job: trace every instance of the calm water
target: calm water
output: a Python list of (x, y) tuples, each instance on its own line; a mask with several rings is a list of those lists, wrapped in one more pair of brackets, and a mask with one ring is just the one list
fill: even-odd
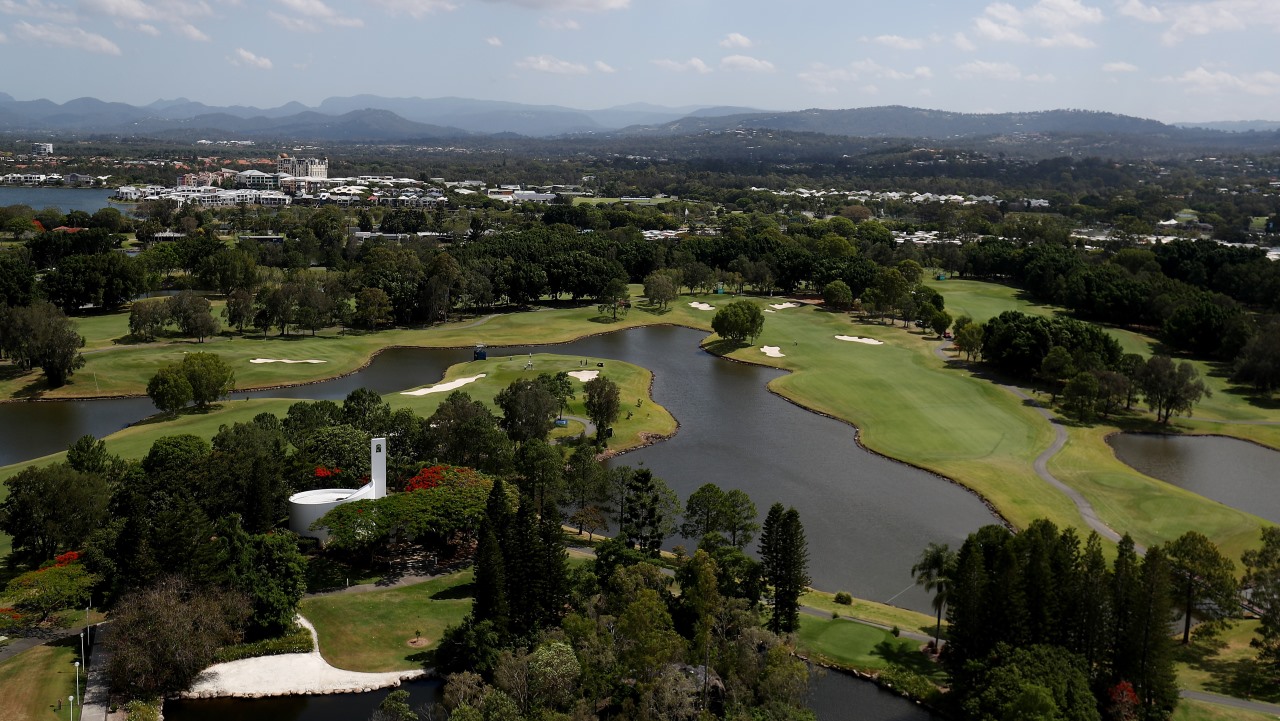
[[(164, 716), (170, 721), (222, 721), (228, 719), (239, 721), (362, 721), (368, 717), (390, 690), (370, 693), (270, 699), (225, 699), (165, 702)], [(871, 684), (839, 673), (830, 672), (817, 677), (812, 686), (810, 704), (820, 721), (844, 721), (855, 718), (865, 721), (938, 721), (936, 717), (914, 704)], [(405, 683), (404, 688), (410, 691), (411, 704), (414, 708), (434, 700), (438, 693), (439, 681)]]
[[(15, 205), (26, 205), (36, 210), (52, 207), (56, 207), (64, 213), (75, 210), (91, 213), (110, 205), (107, 199), (114, 193), (114, 189), (49, 188), (0, 186), (0, 207)], [(127, 206), (117, 206), (124, 213), (128, 213)]]
[[(806, 411), (768, 392), (764, 386), (781, 371), (721, 360), (698, 349), (703, 332), (671, 327), (652, 327), (612, 333), (558, 346), (492, 348), (491, 357), (542, 350), (590, 357), (624, 359), (655, 372), (653, 396), (682, 423), (674, 439), (623, 456), (617, 462), (651, 467), (683, 499), (707, 481), (748, 492), (763, 515), (775, 500), (799, 510), (809, 542), (812, 585), (929, 612), (929, 597), (913, 585), (909, 570), (928, 541), (941, 541), (957, 546), (970, 531), (997, 520), (975, 496), (939, 478), (864, 451), (856, 444), (854, 428)], [(82, 434), (105, 435), (154, 412), (147, 398), (99, 401), (0, 404), (0, 427), (7, 429), (0, 447), (0, 462), (10, 463), (63, 449)], [(438, 380), (448, 366), (471, 359), (471, 350), (391, 349), (360, 373), (320, 384), (249, 393), (244, 396), (340, 399), (359, 386), (386, 393)]]
[(1201, 436), (1172, 436), (1141, 434), (1114, 434), (1107, 439), (1120, 460), (1141, 472), (1232, 507), (1258, 516), (1275, 523), (1280, 523), (1280, 453), (1249, 442), (1223, 437)]

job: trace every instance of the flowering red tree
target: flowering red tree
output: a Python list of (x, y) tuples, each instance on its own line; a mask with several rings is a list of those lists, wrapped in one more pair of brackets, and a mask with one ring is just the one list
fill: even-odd
[(1137, 718), (1139, 699), (1131, 683), (1127, 681), (1121, 681), (1109, 689), (1108, 694), (1110, 702), (1110, 712), (1111, 718), (1121, 721), (1130, 721)]
[(436, 465), (421, 469), (416, 475), (406, 481), (404, 491), (409, 492), (424, 489), (430, 489), (439, 486), (445, 476), (445, 472), (448, 467), (440, 465)]

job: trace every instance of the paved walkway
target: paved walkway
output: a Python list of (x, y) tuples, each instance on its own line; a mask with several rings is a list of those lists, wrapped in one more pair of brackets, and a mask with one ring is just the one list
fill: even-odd
[(421, 670), (374, 673), (348, 671), (331, 666), (320, 654), (317, 634), (311, 623), (299, 615), (296, 620), (311, 633), (315, 646), (309, 654), (287, 654), (252, 658), (215, 665), (205, 670), (189, 690), (180, 695), (186, 698), (246, 697), (251, 698), (275, 696), (364, 692), (398, 685), (403, 681), (423, 676), (426, 672)]

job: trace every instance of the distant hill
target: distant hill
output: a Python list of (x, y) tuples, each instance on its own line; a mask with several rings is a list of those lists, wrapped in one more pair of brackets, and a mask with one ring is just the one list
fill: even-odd
[(1269, 131), (1280, 130), (1280, 121), (1253, 120), (1255, 121), (1216, 121), (1193, 123), (1176, 123), (1176, 127), (1187, 128), (1194, 128), (1232, 132)]
[(1178, 129), (1157, 121), (1101, 112), (1065, 110), (1019, 113), (971, 114), (896, 106), (882, 106), (841, 110), (812, 109), (791, 112), (738, 114), (715, 117), (689, 116), (666, 124), (627, 128), (621, 133), (640, 135), (679, 135), (712, 131), (752, 130), (765, 129), (862, 137), (902, 137), (939, 139), (1034, 133), (1097, 133), (1166, 134)]

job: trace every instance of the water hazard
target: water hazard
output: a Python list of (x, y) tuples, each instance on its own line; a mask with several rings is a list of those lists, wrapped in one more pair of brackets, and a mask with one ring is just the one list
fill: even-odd
[[(698, 349), (703, 332), (673, 327), (652, 327), (605, 334), (558, 346), (492, 348), (490, 357), (541, 351), (625, 360), (655, 372), (654, 399), (669, 409), (682, 425), (675, 438), (625, 455), (613, 462), (649, 466), (683, 498), (706, 482), (744, 490), (756, 501), (762, 516), (775, 500), (797, 508), (809, 539), (811, 577), (816, 587), (930, 612), (929, 597), (913, 585), (909, 569), (930, 540), (958, 545), (969, 532), (997, 520), (975, 495), (936, 476), (866, 452), (857, 445), (853, 426), (813, 414), (768, 392), (765, 385), (782, 371), (721, 360)], [(0, 461), (9, 463), (60, 450), (84, 433), (104, 436), (154, 412), (147, 399), (0, 404), (0, 426), (6, 429)], [(359, 373), (320, 384), (243, 394), (258, 397), (340, 399), (355, 388), (366, 387), (385, 394), (438, 380), (449, 365), (471, 359), (469, 349), (390, 349)]]
[(1245, 512), (1253, 514), (1275, 523), (1280, 523), (1280, 478), (1275, 473), (1280, 464), (1280, 452), (1238, 439), (1209, 436), (1173, 436), (1146, 434), (1114, 434), (1107, 439), (1121, 461), (1143, 473)]

